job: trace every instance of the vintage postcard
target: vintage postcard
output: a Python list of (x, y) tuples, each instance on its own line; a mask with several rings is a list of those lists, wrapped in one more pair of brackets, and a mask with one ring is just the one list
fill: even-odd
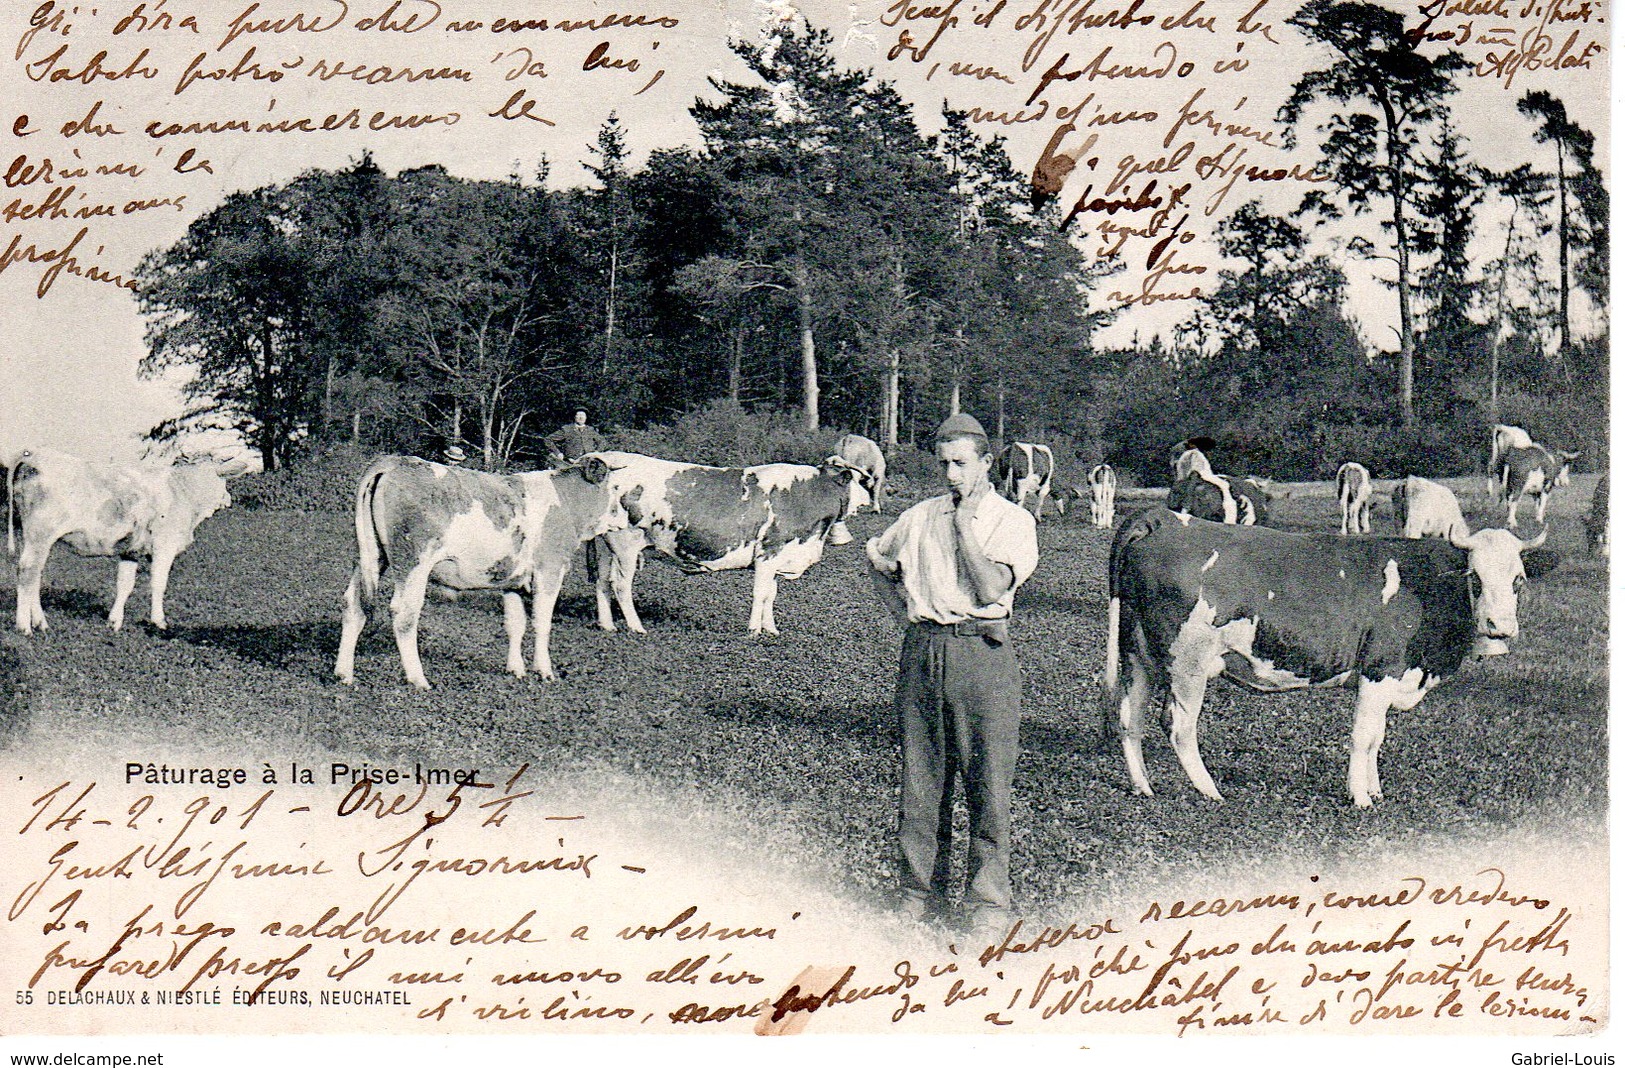
[(232, 0), (22, 0), (0, 10), (6, 129), (0, 263), (0, 441), (8, 546), (0, 577), (1, 1048), (17, 1063), (157, 1064), (160, 1055), (355, 1057), (358, 1034), (410, 1062), (461, 1055), (472, 1038), (702, 1038), (696, 1056), (828, 1056), (900, 1040), (931, 1051), (1219, 1055), (1271, 1062), (1480, 1055), (1517, 1064), (1611, 1064), (1608, 522), (1612, 5), (1600, 0)]

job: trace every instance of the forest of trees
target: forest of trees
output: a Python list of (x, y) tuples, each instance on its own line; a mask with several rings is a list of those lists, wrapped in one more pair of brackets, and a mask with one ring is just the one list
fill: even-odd
[[(1171, 441), (1202, 432), (1222, 441), (1228, 465), (1286, 477), (1326, 477), (1342, 459), (1363, 458), (1378, 474), (1441, 473), (1478, 460), (1487, 422), (1513, 420), (1566, 447), (1606, 451), (1607, 338), (1575, 336), (1575, 297), (1607, 306), (1606, 194), (1592, 159), (1593, 139), (1549, 93), (1529, 92), (1517, 103), (1531, 146), (1525, 163), (1501, 174), (1473, 163), (1448, 109), (1460, 58), (1418, 56), (1399, 16), (1371, 4), (1311, 0), (1292, 20), (1325, 62), (1301, 76), (1279, 118), (1287, 136), (1315, 142), (1327, 182), (1286, 217), (1245, 202), (1217, 227), (1228, 266), (1175, 334), (1119, 350), (1098, 348), (1091, 293), (1118, 265), (1092, 261), (1066, 237), (1055, 203), (1037, 211), (999, 141), (980, 138), (962, 113), (944, 109), (940, 134), (923, 137), (908, 103), (871, 73), (839, 69), (826, 32), (786, 23), (759, 44), (735, 43), (751, 79), (713, 82), (713, 100), (696, 102), (697, 145), (656, 151), (636, 169), (614, 115), (599, 129), (582, 186), (550, 191), (547, 161), (503, 181), (467, 181), (436, 165), (385, 175), (366, 154), (341, 171), (311, 171), (285, 184), (235, 193), (140, 267), (140, 302), (149, 324), (144, 372), (191, 371), (188, 412), (153, 429), (157, 439), (215, 427), (240, 431), (273, 471), (330, 442), (431, 453), (456, 442), (489, 469), (537, 464), (543, 437), (575, 406), (589, 407), (600, 426), (638, 427), (717, 402), (796, 413), (802, 427), (856, 429), (890, 446), (914, 440), (960, 406), (978, 413), (999, 437), (1066, 441), (1066, 459), (1107, 460), (1157, 479)], [(1344, 247), (1384, 265), (1396, 305), (1398, 352), (1376, 352), (1346, 315), (1346, 281), (1319, 230), (1359, 231)]]

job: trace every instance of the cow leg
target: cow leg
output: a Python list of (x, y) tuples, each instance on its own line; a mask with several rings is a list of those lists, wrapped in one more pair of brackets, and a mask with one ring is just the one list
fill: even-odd
[(1387, 715), (1392, 703), (1392, 694), (1384, 683), (1361, 678), (1358, 687), (1351, 745), (1348, 781), (1350, 793), (1357, 808), (1370, 807), (1373, 801), (1383, 799), (1378, 770), (1378, 755), (1385, 733)]
[(1515, 529), (1517, 525), (1517, 507), (1519, 498), (1509, 492), (1508, 497), (1508, 518), (1506, 526), (1507, 529)]
[(550, 634), (557, 597), (570, 565), (567, 561), (554, 572), (543, 568), (536, 573), (532, 597), (532, 622), (534, 630), (534, 639), (532, 663), (534, 671), (545, 679), (554, 679), (555, 675), (550, 657)]
[(1137, 653), (1130, 653), (1130, 681), (1119, 703), (1119, 718), (1122, 748), (1135, 792), (1145, 796), (1152, 796), (1143, 758), (1143, 739), (1145, 728), (1145, 712), (1149, 703), (1150, 689), (1150, 675), (1143, 658)]
[(429, 685), (424, 673), (418, 651), (418, 626), (434, 561), (427, 559), (419, 561), (398, 580), (391, 601), (392, 625), (404, 673), (410, 685), (427, 690)]
[(160, 629), (167, 629), (164, 607), (164, 598), (171, 568), (176, 557), (175, 552), (154, 552), (150, 572), (150, 609), (149, 618), (153, 625)]
[(516, 677), (524, 678), (526, 670), (522, 649), (526, 626), (526, 613), (523, 599), (520, 593), (513, 591), (503, 591), (502, 596), (505, 630), (508, 640), (507, 670)]
[(1038, 490), (1035, 513), (1035, 520), (1041, 522), (1043, 509), (1049, 493), (1049, 487), (1042, 487)]
[(613, 574), (615, 597), (628, 630), (637, 633), (647, 633), (635, 607), (632, 590), (635, 576), (640, 565), (643, 542), (641, 535), (637, 540), (612, 541), (615, 551)]
[(1546, 521), (1545, 517), (1548, 501), (1550, 496), (1549, 492), (1543, 492), (1537, 495), (1535, 517), (1537, 524), (1544, 526)]
[(43, 574), (46, 562), (57, 536), (38, 538), (31, 537), (25, 532), (23, 549), (18, 559), (17, 578), (16, 628), (26, 635), (36, 629), (43, 631), (48, 629), (40, 599)]
[(754, 575), (752, 607), (749, 625), (750, 633), (778, 634), (774, 617), (774, 605), (778, 588), (778, 573), (774, 564), (766, 559), (757, 562), (753, 570)]
[(882, 512), (885, 484), (885, 480), (883, 477), (877, 480), (872, 497), (872, 505), (874, 513), (879, 514)]
[(128, 560), (118, 560), (117, 567), (115, 598), (109, 616), (109, 627), (116, 632), (122, 628), (125, 606), (135, 584), (139, 567), (138, 561)]
[(613, 548), (607, 538), (600, 536), (590, 540), (587, 544), (588, 567), (593, 579), (597, 612), (597, 625), (602, 630), (613, 632), (617, 629), (614, 619), (611, 597), (611, 591), (616, 558)]
[(1223, 800), (1201, 758), (1198, 746), (1198, 722), (1208, 680), (1206, 674), (1181, 671), (1177, 667), (1170, 671), (1170, 694), (1167, 708), (1171, 722), (1170, 737), (1174, 749), (1191, 783), (1201, 794), (1215, 801)]
[(361, 594), (362, 572), (359, 566), (353, 574), (344, 594), (344, 609), (339, 647), (334, 669), (335, 676), (342, 682), (348, 684), (353, 683), (355, 652), (359, 637), (365, 627), (367, 617)]

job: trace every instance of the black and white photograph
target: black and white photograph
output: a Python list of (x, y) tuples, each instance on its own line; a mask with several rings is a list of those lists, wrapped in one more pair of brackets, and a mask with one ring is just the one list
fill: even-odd
[(527, 1039), (701, 1057), (1202, 1055), (1273, 1064), (1424, 1060), (1612, 1065), (1609, 607), (1611, 4), (1597, 0), (686, 0), (626, 6), (593, 0), (28, 0), (3, 5), (6, 165), (0, 240), (0, 620), (3, 1038), (14, 1063), (156, 1064), (227, 1058), (534, 1056)]

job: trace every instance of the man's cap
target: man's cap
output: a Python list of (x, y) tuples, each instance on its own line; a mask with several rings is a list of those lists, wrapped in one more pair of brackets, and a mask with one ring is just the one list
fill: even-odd
[(466, 458), (464, 451), (458, 446), (453, 445), (447, 448), (444, 454), (447, 461), (455, 463), (463, 462)]
[(979, 437), (986, 439), (988, 435), (980, 422), (970, 414), (960, 413), (949, 416), (939, 427), (935, 436), (937, 443), (971, 436)]

